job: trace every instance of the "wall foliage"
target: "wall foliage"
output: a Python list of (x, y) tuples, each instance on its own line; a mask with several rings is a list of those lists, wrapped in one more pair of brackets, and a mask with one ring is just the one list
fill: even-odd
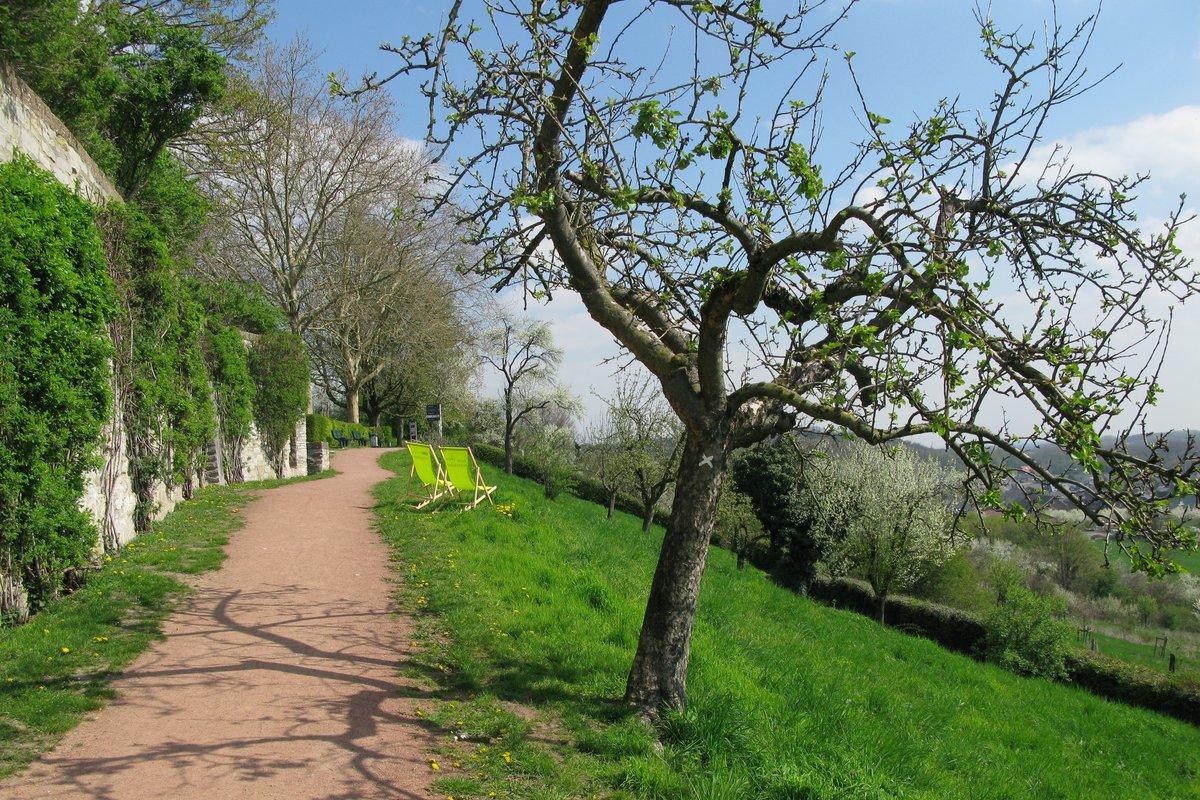
[[(77, 508), (86, 469), (93, 465), (109, 405), (108, 360), (112, 351), (103, 335), (114, 310), (112, 288), (105, 271), (104, 254), (93, 221), (93, 208), (23, 157), (0, 166), (0, 549), (0, 573), (21, 580), (35, 609), (60, 591), (66, 570), (87, 560), (98, 537), (93, 522)], [(10, 611), (20, 603), (11, 597), (2, 606)]]
[(295, 425), (307, 408), (310, 368), (303, 341), (299, 336), (289, 333), (275, 332), (261, 335), (250, 349), (250, 369), (255, 381), (254, 416), (265, 450), (275, 465), (277, 472), (283, 472), (284, 449), (295, 430)]
[(147, 531), (154, 508), (154, 482), (163, 481), (169, 487), (182, 486), (189, 495), (203, 460), (205, 446), (215, 432), (215, 412), (201, 345), (204, 317), (200, 305), (191, 297), (172, 262), (158, 229), (136, 207), (113, 204), (102, 212), (99, 221), (106, 248), (110, 273), (117, 290), (119, 311), (110, 330), (116, 349), (116, 388), (128, 438), (132, 479), (138, 502), (134, 523), (139, 531)]

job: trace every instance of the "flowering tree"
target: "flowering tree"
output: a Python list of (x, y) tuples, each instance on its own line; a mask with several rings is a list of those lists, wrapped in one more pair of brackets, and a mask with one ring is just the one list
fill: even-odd
[[(1157, 392), (1153, 371), (1124, 358), (1133, 343), (1161, 344), (1163, 329), (1145, 303), (1151, 295), (1182, 298), (1196, 286), (1190, 263), (1175, 245), (1180, 212), (1153, 233), (1137, 228), (1130, 199), (1141, 179), (1113, 178), (1073, 169), (1059, 154), (1040, 164), (1031, 155), (1049, 112), (1086, 87), (1080, 62), (1092, 21), (1071, 29), (1051, 28), (1042, 44), (1000, 33), (981, 17), (985, 58), (997, 69), (998, 87), (989, 108), (978, 114), (945, 100), (931, 114), (899, 131), (858, 97), (866, 138), (848, 164), (834, 173), (817, 165), (817, 109), (827, 102), (819, 59), (843, 10), (816, 1), (772, 17), (759, 2), (673, 0), (624, 5), (605, 0), (552, 4), (482, 0), (470, 14), (456, 1), (443, 32), (391, 47), (401, 58), (396, 74), (427, 71), (431, 137), (459, 157), (447, 165), (450, 188), (470, 201), (485, 257), (478, 266), (500, 287), (522, 280), (532, 292), (576, 291), (591, 316), (653, 375), (685, 430), (674, 503), (626, 691), (626, 699), (650, 716), (664, 705), (682, 709), (696, 600), (727, 464), (732, 451), (805, 422), (832, 427), (874, 444), (916, 434), (936, 434), (968, 464), (977, 499), (998, 505), (1006, 455), (1100, 519), (1116, 521), (1138, 566), (1159, 570), (1164, 551), (1185, 541), (1176, 529), (1154, 529), (1155, 508), (1170, 494), (1192, 493), (1191, 475), (1154, 454), (1141, 458), (1100, 440), (1123, 412), (1136, 419)], [(1026, 406), (1039, 422), (1027, 433), (989, 424), (983, 410), (991, 398)], [(1027, 453), (1030, 438), (1064, 449), (1084, 467), (1082, 477), (1052, 473)], [(730, 333), (752, 340), (758, 360), (745, 371), (730, 371)], [(673, 27), (668, 54), (647, 46), (647, 33)], [(371, 76), (362, 91), (388, 79)]]
[(847, 447), (826, 453), (826, 458), (811, 459), (803, 481), (813, 515), (825, 531), (830, 543), (824, 558), (836, 574), (850, 569), (869, 582), (876, 595), (878, 621), (884, 622), (888, 596), (911, 588), (930, 570), (951, 554), (955, 519), (951, 508), (955, 501), (951, 477), (939, 464), (903, 447), (885, 449), (853, 441)]

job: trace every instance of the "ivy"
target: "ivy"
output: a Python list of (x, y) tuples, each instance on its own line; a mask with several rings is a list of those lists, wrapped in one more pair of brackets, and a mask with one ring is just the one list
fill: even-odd
[(303, 342), (299, 336), (288, 333), (268, 333), (259, 337), (250, 350), (249, 366), (255, 382), (254, 417), (266, 452), (271, 456), (278, 472), (282, 473), (284, 449), (307, 407), (310, 370)]
[(109, 359), (111, 350), (103, 333), (113, 310), (113, 291), (105, 272), (103, 253), (93, 222), (93, 209), (25, 157), (0, 166), (0, 549), (0, 571), (23, 584), (35, 609), (61, 592), (65, 571), (86, 562), (98, 537), (93, 521), (79, 509), (85, 471), (94, 464), (109, 403)]
[(131, 465), (131, 477), (137, 497), (134, 526), (141, 532), (148, 528), (154, 508), (154, 485), (161, 480), (169, 487), (182, 486), (186, 497), (191, 493), (203, 461), (205, 447), (216, 431), (215, 410), (201, 341), (205, 327), (204, 311), (180, 276), (158, 228), (137, 207), (113, 204), (101, 215), (100, 222), (108, 251), (109, 271), (116, 286), (120, 310), (111, 332), (117, 348), (117, 390), (121, 397)]

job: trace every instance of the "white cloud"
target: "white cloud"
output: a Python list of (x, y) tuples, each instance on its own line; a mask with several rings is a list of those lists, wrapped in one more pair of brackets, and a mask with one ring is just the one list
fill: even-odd
[[(1147, 115), (1124, 123), (1081, 131), (1059, 142), (1070, 150), (1071, 161), (1078, 167), (1114, 176), (1150, 173), (1153, 179), (1143, 194), (1151, 201), (1177, 196), (1180, 191), (1200, 187), (1200, 106), (1180, 106), (1161, 114)], [(1036, 164), (1048, 155), (1050, 147), (1036, 151), (1031, 162)]]

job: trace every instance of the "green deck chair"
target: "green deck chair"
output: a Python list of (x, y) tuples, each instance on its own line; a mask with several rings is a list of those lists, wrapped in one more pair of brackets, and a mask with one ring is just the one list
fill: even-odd
[(415, 507), (419, 509), (449, 493), (451, 488), (447, 481), (445, 472), (438, 460), (431, 445), (407, 440), (406, 445), (412, 459), (412, 467), (408, 487), (411, 487), (414, 475), (423, 486), (427, 494), (424, 500)]
[(464, 500), (468, 493), (472, 493), (472, 501), (466, 504), (465, 508), (473, 508), (486, 498), (490, 504), (494, 505), (491, 495), (497, 487), (486, 485), (476, 459), (469, 447), (454, 447), (444, 446), (439, 448), (446, 470), (446, 476), (453, 488), (464, 495)]

